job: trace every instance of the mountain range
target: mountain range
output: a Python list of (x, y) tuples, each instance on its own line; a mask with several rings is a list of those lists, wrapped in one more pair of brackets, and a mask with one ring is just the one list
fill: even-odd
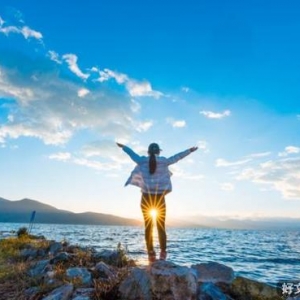
[[(131, 226), (142, 225), (142, 221), (134, 219), (118, 217), (114, 215), (91, 212), (77, 213), (65, 210), (61, 210), (38, 201), (25, 198), (25, 199), (14, 201), (4, 199), (0, 197), (0, 222), (21, 223), (29, 223), (32, 212), (36, 211), (35, 223), (62, 224), (100, 225), (108, 225)], [(259, 230), (263, 229), (268, 230), (272, 229), (281, 230), (300, 230), (300, 222), (299, 218), (285, 218), (281, 217), (257, 218), (233, 218), (218, 216), (212, 216), (196, 215), (178, 219), (167, 218), (167, 225), (175, 227), (219, 228), (224, 229), (248, 229)]]
[(36, 223), (61, 224), (75, 224), (98, 225), (141, 225), (140, 221), (134, 219), (124, 218), (112, 215), (92, 212), (76, 213), (65, 210), (61, 210), (49, 205), (42, 203), (38, 201), (25, 198), (17, 201), (10, 201), (0, 197), (0, 222), (23, 223), (29, 223), (33, 211), (36, 211), (35, 220)]

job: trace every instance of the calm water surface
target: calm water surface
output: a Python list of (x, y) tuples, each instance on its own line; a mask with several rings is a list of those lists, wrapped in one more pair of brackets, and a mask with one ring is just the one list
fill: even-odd
[[(280, 280), (300, 280), (300, 231), (274, 231), (235, 230), (167, 228), (168, 240), (168, 259), (178, 264), (189, 266), (194, 264), (212, 261), (222, 263), (233, 268), (238, 275), (268, 283), (275, 284)], [(64, 225), (44, 224), (34, 224), (32, 233), (38, 235), (42, 234), (48, 239), (53, 239), (58, 241), (66, 240), (71, 244), (77, 244), (81, 246), (93, 247), (97, 250), (110, 249), (116, 249), (119, 242), (128, 250), (128, 255), (140, 264), (147, 264), (146, 256), (143, 227), (117, 226)], [(6, 231), (17, 230), (27, 224), (0, 223), (0, 231)], [(157, 236), (155, 236), (156, 248), (158, 245)]]

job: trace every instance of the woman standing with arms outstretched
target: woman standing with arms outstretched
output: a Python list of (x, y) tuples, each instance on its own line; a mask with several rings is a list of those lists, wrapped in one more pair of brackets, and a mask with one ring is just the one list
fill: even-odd
[(167, 255), (166, 248), (166, 239), (165, 222), (166, 212), (165, 195), (173, 190), (170, 178), (171, 174), (168, 167), (198, 149), (198, 147), (193, 147), (168, 158), (159, 156), (161, 149), (157, 143), (151, 143), (148, 148), (148, 156), (140, 156), (127, 146), (117, 143), (118, 146), (122, 148), (137, 165), (136, 166), (125, 184), (125, 186), (129, 184), (137, 186), (141, 188), (142, 195), (141, 202), (141, 208), (144, 219), (145, 227), (145, 237), (148, 254), (148, 257), (150, 264), (156, 260), (156, 255), (153, 244), (153, 225), (154, 219), (150, 212), (156, 211), (156, 223), (160, 247), (160, 259), (165, 260)]

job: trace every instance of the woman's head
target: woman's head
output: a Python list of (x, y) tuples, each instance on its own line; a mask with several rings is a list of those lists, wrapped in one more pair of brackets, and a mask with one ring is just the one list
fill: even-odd
[(149, 155), (154, 154), (158, 154), (156, 155), (160, 154), (161, 149), (160, 148), (158, 144), (156, 143), (151, 143), (148, 147), (148, 153)]

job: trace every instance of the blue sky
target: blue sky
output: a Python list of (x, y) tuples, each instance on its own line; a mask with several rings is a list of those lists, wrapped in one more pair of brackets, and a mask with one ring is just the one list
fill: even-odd
[(3, 0), (0, 6), (0, 150), (1, 174), (0, 196), (10, 200), (16, 200), (26, 197), (76, 212), (93, 211), (140, 219), (140, 191), (134, 187), (123, 187), (134, 165), (122, 151), (115, 146), (115, 141), (125, 143), (144, 156), (149, 142), (158, 142), (163, 150), (162, 155), (169, 156), (195, 145), (200, 149), (172, 167), (173, 192), (167, 196), (168, 215), (174, 217), (214, 216), (244, 218), (279, 217), (300, 217), (300, 39), (299, 1), (175, 1), (171, 6), (169, 1), (55, 1), (48, 2)]

